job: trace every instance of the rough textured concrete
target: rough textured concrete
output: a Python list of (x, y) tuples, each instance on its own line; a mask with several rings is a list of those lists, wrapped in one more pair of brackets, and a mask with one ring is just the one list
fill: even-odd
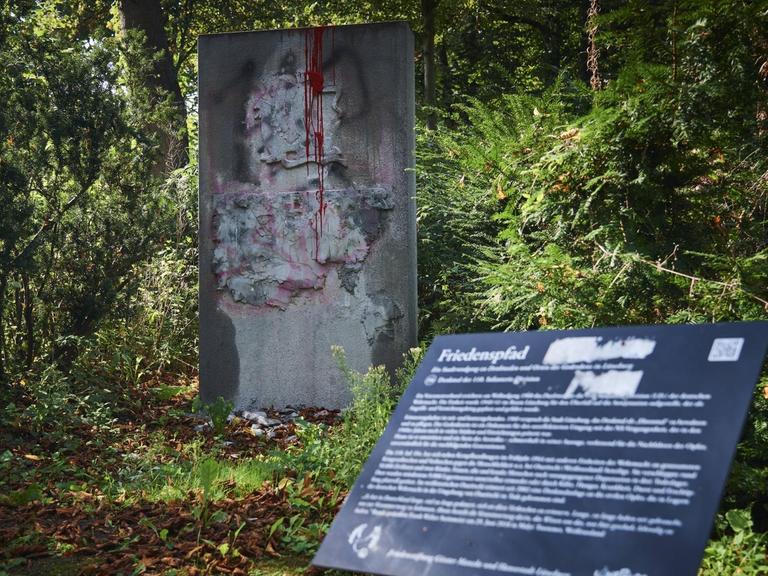
[(239, 409), (273, 405), (301, 404), (340, 407), (348, 401), (348, 392), (330, 351), (333, 344), (345, 348), (350, 366), (360, 371), (381, 363), (394, 370), (406, 350), (416, 342), (416, 270), (413, 156), (413, 39), (406, 23), (381, 24), (214, 35), (199, 38), (200, 148), (200, 373), (202, 399), (209, 401), (221, 395), (233, 400)]

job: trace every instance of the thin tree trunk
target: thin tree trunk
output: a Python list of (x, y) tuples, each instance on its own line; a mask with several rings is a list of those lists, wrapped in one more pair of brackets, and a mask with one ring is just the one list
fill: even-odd
[[(422, 50), (424, 75), (424, 97), (423, 104), (427, 107), (435, 107), (436, 101), (435, 70), (435, 11), (439, 0), (421, 0), (424, 29), (424, 33)], [(428, 111), (426, 120), (428, 129), (435, 129), (436, 125), (436, 117), (433, 111)]]
[(25, 363), (27, 368), (31, 368), (34, 359), (35, 345), (33, 305), (33, 297), (30, 286), (29, 279), (29, 274), (25, 270), (22, 274), (23, 296), (24, 294), (23, 307), (24, 319), (26, 331), (26, 354)]
[(441, 72), (442, 90), (442, 102), (443, 109), (447, 109), (452, 104), (452, 82), (450, 66), (447, 48), (444, 41), (440, 44), (439, 59)]
[(587, 63), (589, 46), (590, 42), (588, 29), (589, 27), (589, 13), (591, 0), (581, 0), (579, 4), (579, 22), (583, 23), (583, 27), (581, 31), (580, 39), (579, 62), (579, 77), (586, 85), (590, 85), (590, 75)]
[(169, 94), (175, 111), (171, 127), (157, 125), (156, 129), (160, 142), (160, 158), (155, 168), (156, 173), (166, 174), (171, 170), (184, 166), (188, 161), (188, 136), (186, 124), (186, 110), (178, 79), (178, 75), (170, 53), (166, 28), (167, 19), (160, 0), (119, 0), (119, 8), (121, 28), (124, 34), (129, 31), (136, 30), (143, 32), (146, 40), (146, 46), (156, 58), (153, 76), (144, 79), (148, 86), (162, 90)]
[(590, 6), (587, 19), (587, 29), (589, 42), (587, 50), (587, 66), (590, 77), (590, 85), (593, 90), (600, 90), (602, 87), (602, 82), (599, 71), (599, 51), (596, 44), (597, 26), (597, 19), (600, 9), (599, 0), (591, 0)]
[(16, 286), (13, 291), (14, 309), (14, 335), (13, 339), (14, 343), (14, 354), (20, 356), (23, 343), (23, 335), (21, 331), (21, 327), (23, 322), (23, 305), (20, 285), (16, 282)]
[(548, 81), (552, 83), (556, 80), (560, 71), (560, 66), (562, 58), (562, 51), (563, 39), (557, 22), (553, 21), (550, 28), (553, 32), (546, 43), (547, 47), (550, 67), (549, 65)]
[(754, 61), (757, 68), (757, 75), (758, 97), (756, 104), (756, 117), (757, 137), (762, 140), (768, 136), (768, 35), (764, 29), (756, 25), (750, 33), (751, 49)]
[(4, 274), (0, 276), (0, 382), (4, 381), (6, 374), (6, 360), (5, 337), (5, 324), (4, 320), (5, 314), (5, 307), (7, 284), (7, 275)]

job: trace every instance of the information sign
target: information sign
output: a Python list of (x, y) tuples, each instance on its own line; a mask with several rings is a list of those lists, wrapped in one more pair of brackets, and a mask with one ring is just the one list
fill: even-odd
[(768, 344), (768, 323), (735, 323), (731, 324), (629, 327), (585, 330), (443, 336), (434, 341), (312, 563), (319, 566), (395, 576), (442, 575), (629, 576), (696, 575)]

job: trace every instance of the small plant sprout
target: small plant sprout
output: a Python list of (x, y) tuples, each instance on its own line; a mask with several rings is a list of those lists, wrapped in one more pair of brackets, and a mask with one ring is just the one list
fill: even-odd
[(220, 395), (214, 402), (205, 404), (199, 396), (193, 401), (192, 410), (195, 414), (199, 412), (206, 414), (209, 418), (213, 427), (215, 434), (219, 436), (224, 433), (228, 420), (228, 418), (234, 408), (234, 404)]

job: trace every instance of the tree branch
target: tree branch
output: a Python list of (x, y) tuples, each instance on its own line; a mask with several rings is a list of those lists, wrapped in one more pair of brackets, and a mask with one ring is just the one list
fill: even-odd
[(562, 35), (556, 30), (542, 22), (522, 15), (514, 15), (502, 13), (498, 11), (496, 11), (492, 14), (498, 18), (498, 19), (510, 24), (521, 24), (529, 26), (535, 29), (547, 37), (558, 39)]
[(95, 178), (91, 178), (81, 189), (79, 192), (71, 197), (58, 212), (58, 219), (54, 219), (51, 215), (45, 218), (43, 223), (24, 247), (9, 263), (9, 268), (13, 267), (20, 260), (28, 256), (31, 251), (35, 246), (40, 238), (49, 230), (59, 223), (61, 218), (66, 212), (76, 204), (79, 199), (83, 197), (90, 188), (95, 180)]
[(617, 254), (616, 251), (611, 252), (597, 242), (597, 247), (602, 251), (605, 256), (611, 256), (612, 258), (617, 256), (627, 258), (632, 261), (638, 262), (654, 268), (658, 271), (684, 278), (691, 281), (691, 292), (696, 282), (704, 283), (722, 287), (726, 290), (738, 291), (751, 298), (763, 304), (764, 308), (768, 311), (768, 301), (740, 287), (735, 281), (725, 282), (692, 275), (684, 273), (665, 267), (659, 262), (655, 262), (644, 259), (638, 255), (629, 253), (621, 254)]

